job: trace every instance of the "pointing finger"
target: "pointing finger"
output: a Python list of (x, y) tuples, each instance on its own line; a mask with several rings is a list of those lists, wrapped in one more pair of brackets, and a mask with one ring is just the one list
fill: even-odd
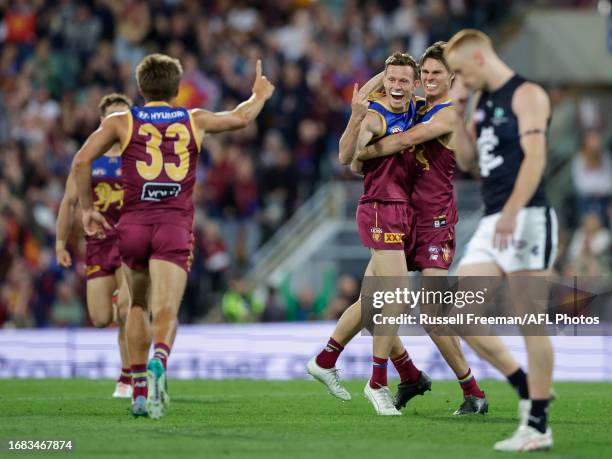
[(259, 78), (262, 76), (262, 66), (261, 59), (257, 59), (256, 64), (256, 77)]

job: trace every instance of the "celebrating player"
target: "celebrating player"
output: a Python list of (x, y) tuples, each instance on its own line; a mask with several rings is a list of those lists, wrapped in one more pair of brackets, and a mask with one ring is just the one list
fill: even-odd
[[(555, 256), (557, 241), (555, 211), (549, 207), (544, 188), (543, 177), (546, 161), (546, 134), (550, 116), (550, 103), (546, 92), (539, 86), (520, 77), (501, 60), (495, 52), (488, 36), (478, 30), (466, 29), (456, 34), (449, 42), (445, 50), (445, 56), (451, 68), (469, 88), (480, 92), (473, 118), (472, 133), (463, 131), (461, 146), (457, 151), (459, 162), (467, 168), (476, 160), (476, 149), (470, 141), (470, 133), (477, 143), (485, 215), (468, 245), (459, 267), (458, 276), (505, 276), (509, 278), (539, 276), (549, 273)], [(553, 369), (553, 351), (549, 336), (528, 336), (524, 333), (528, 356), (528, 377), (513, 364), (505, 345), (491, 337), (465, 337), (466, 341), (480, 354), (504, 373), (519, 392), (519, 427), (509, 439), (496, 443), (495, 449), (505, 451), (525, 451), (551, 448), (553, 441), (551, 429), (546, 425)], [(535, 307), (529, 293), (516, 288), (512, 293), (517, 302)]]
[[(457, 211), (454, 197), (453, 182), (455, 171), (455, 156), (454, 152), (456, 140), (454, 133), (457, 122), (457, 115), (449, 95), (453, 76), (443, 55), (445, 42), (437, 42), (426, 50), (419, 60), (420, 80), (427, 98), (418, 100), (415, 126), (404, 132), (388, 136), (358, 153), (358, 160), (367, 160), (404, 151), (404, 156), (413, 156), (416, 160), (415, 167), (416, 175), (410, 201), (416, 216), (416, 240), (413, 251), (407, 254), (409, 269), (422, 272), (423, 276), (447, 276), (455, 251), (455, 225), (457, 221)], [(458, 415), (484, 413), (488, 412), (488, 403), (464, 357), (458, 337), (452, 336), (439, 336), (434, 332), (430, 336), (457, 377), (464, 394), (464, 402), (453, 414)], [(399, 384), (396, 404), (403, 407), (412, 394), (410, 383)]]
[[(129, 305), (129, 296), (126, 284), (123, 280), (119, 253), (117, 232), (112, 228), (103, 240), (86, 235), (86, 277), (87, 305), (92, 324), (97, 327), (106, 327), (113, 321), (113, 294), (118, 290), (116, 309), (117, 321), (119, 325), (118, 342), (122, 366), (115, 390), (112, 396), (116, 398), (130, 398), (132, 393), (130, 362), (127, 349), (126, 328), (126, 321)], [(95, 198), (94, 206), (113, 227), (117, 223), (123, 202), (123, 190), (121, 186), (121, 152), (119, 143), (115, 143), (103, 155), (93, 162), (92, 167), (91, 192)], [(56, 258), (61, 266), (67, 268), (71, 266), (72, 261), (66, 245), (70, 232), (78, 199), (78, 193), (74, 177), (71, 173), (67, 180), (65, 193), (60, 205), (56, 226)], [(129, 110), (132, 104), (129, 98), (122, 94), (113, 93), (102, 97), (99, 106), (101, 120), (112, 114)]]
[[(94, 207), (89, 192), (92, 162), (114, 143), (120, 142), (122, 146), (122, 171), (125, 194), (124, 205), (118, 227), (120, 252), (126, 272), (133, 305), (128, 317), (128, 342), (134, 383), (132, 413), (157, 419), (164, 415), (168, 401), (166, 371), (167, 360), (176, 334), (178, 309), (184, 292), (190, 263), (194, 208), (192, 198), (198, 152), (204, 135), (242, 128), (255, 119), (274, 90), (274, 86), (262, 74), (261, 61), (257, 61), (256, 74), (251, 97), (231, 111), (214, 113), (199, 109), (189, 110), (170, 105), (177, 95), (182, 73), (181, 62), (166, 55), (152, 54), (144, 58), (137, 67), (136, 76), (139, 90), (147, 104), (106, 118), (78, 152), (73, 165), (83, 212), (84, 230), (91, 236), (102, 237), (112, 227)], [(148, 324), (147, 297), (152, 313), (152, 329), (150, 333)], [(147, 362), (152, 337), (154, 344), (154, 357)]]
[[(362, 243), (371, 250), (372, 257), (366, 271), (365, 276), (407, 276), (408, 272), (404, 252), (411, 248), (413, 212), (409, 204), (409, 197), (412, 190), (413, 165), (409, 155), (395, 155), (364, 162), (363, 167), (364, 177), (364, 191), (357, 209), (357, 226)], [(386, 60), (383, 81), (385, 95), (369, 100), (363, 87), (360, 94), (355, 84), (351, 117), (340, 142), (339, 158), (341, 163), (348, 164), (352, 162), (358, 149), (364, 148), (371, 140), (409, 129), (412, 125), (415, 112), (413, 94), (417, 73), (417, 65), (413, 58), (406, 54), (395, 53)], [(373, 335), (373, 365), (372, 376), (365, 387), (364, 393), (379, 415), (400, 415), (387, 385), (387, 362), (390, 355), (400, 374), (416, 384), (422, 374), (413, 364), (397, 336), (379, 336)], [(342, 315), (325, 349), (307, 363), (307, 372), (326, 385), (330, 393), (344, 400), (350, 400), (350, 394), (339, 384), (335, 363), (344, 347), (361, 328), (361, 306), (359, 300)]]

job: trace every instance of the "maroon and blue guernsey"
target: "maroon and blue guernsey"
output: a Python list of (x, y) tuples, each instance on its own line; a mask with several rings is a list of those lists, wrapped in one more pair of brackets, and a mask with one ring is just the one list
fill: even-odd
[[(121, 181), (121, 157), (104, 155), (96, 159), (92, 164), (92, 174), (91, 181), (93, 202), (95, 209), (101, 213), (109, 224), (114, 227), (119, 220), (121, 210), (124, 203), (124, 196)], [(98, 239), (87, 236), (85, 237), (89, 241)]]
[(124, 198), (121, 221), (126, 223), (145, 224), (154, 224), (161, 223), (179, 225), (191, 230), (194, 211), (192, 196), (196, 175), (196, 166), (200, 143), (199, 135), (188, 110), (184, 108), (175, 108), (164, 102), (151, 102), (143, 106), (132, 107), (128, 115), (131, 125), (129, 139), (124, 146), (122, 157), (122, 170)]
[[(365, 161), (363, 166), (364, 178), (364, 192), (359, 202), (409, 202), (413, 184), (413, 172), (414, 156), (400, 153)], [(413, 124), (415, 113), (415, 104), (412, 99), (406, 111), (398, 112), (387, 106), (383, 98), (374, 98), (369, 101), (369, 110), (377, 114), (380, 118), (382, 125), (382, 130), (373, 140), (373, 142), (383, 137), (408, 130)]]
[[(413, 156), (416, 160), (416, 174), (411, 199), (411, 203), (416, 213), (417, 227), (422, 228), (441, 228), (447, 225), (454, 225), (457, 221), (457, 211), (453, 188), (453, 183), (456, 167), (454, 152), (439, 137), (412, 148)], [(424, 99), (418, 99), (417, 104), (417, 111), (415, 124), (429, 122), (436, 113), (442, 110), (453, 106), (450, 101), (437, 104), (427, 110)]]

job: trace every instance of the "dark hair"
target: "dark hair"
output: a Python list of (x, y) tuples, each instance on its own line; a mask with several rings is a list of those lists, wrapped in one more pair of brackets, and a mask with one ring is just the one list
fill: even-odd
[(397, 52), (387, 58), (385, 62), (385, 73), (389, 66), (395, 65), (396, 66), (408, 66), (412, 67), (415, 79), (418, 78), (418, 67), (416, 62), (414, 58), (410, 54)]
[(432, 45), (427, 48), (420, 58), (418, 64), (420, 68), (424, 63), (427, 59), (431, 59), (436, 60), (443, 64), (443, 65), (449, 73), (452, 73), (448, 64), (444, 56), (444, 51), (446, 46), (446, 42), (442, 41), (438, 41)]
[(183, 72), (182, 67), (179, 60), (163, 54), (152, 54), (145, 57), (138, 65), (136, 69), (136, 77), (139, 89), (144, 98), (148, 101), (156, 100), (167, 101), (171, 100), (177, 94), (181, 77)]
[(115, 104), (125, 104), (129, 109), (132, 105), (132, 102), (130, 98), (124, 94), (118, 93), (112, 93), (106, 95), (102, 97), (98, 106), (101, 116), (106, 116), (106, 110), (111, 106)]

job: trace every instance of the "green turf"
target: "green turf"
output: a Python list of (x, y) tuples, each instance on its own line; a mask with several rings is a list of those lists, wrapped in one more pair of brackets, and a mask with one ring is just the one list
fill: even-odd
[[(351, 381), (346, 384), (354, 396), (353, 401), (345, 403), (331, 397), (314, 381), (269, 382), (261, 381), (171, 381), (169, 389), (172, 400), (169, 412), (159, 422), (144, 418), (134, 419), (129, 415), (129, 402), (109, 398), (114, 385), (111, 381), (63, 380), (0, 380), (0, 438), (4, 444), (0, 448), (7, 457), (28, 457), (23, 453), (6, 453), (6, 440), (11, 439), (72, 439), (74, 448), (70, 457), (125, 457), (129, 453), (145, 458), (182, 456), (214, 458), (366, 458), (371, 459), (394, 458), (499, 458), (517, 455), (492, 452), (492, 445), (512, 432), (516, 426), (516, 396), (503, 382), (481, 381), (490, 401), (490, 414), (459, 418), (451, 416), (461, 399), (456, 382), (434, 381), (433, 392), (412, 400), (401, 417), (384, 418), (375, 416), (371, 407), (361, 395), (363, 381)], [(558, 398), (550, 411), (556, 447), (549, 453), (535, 453), (538, 458), (612, 458), (612, 383), (556, 383)]]

